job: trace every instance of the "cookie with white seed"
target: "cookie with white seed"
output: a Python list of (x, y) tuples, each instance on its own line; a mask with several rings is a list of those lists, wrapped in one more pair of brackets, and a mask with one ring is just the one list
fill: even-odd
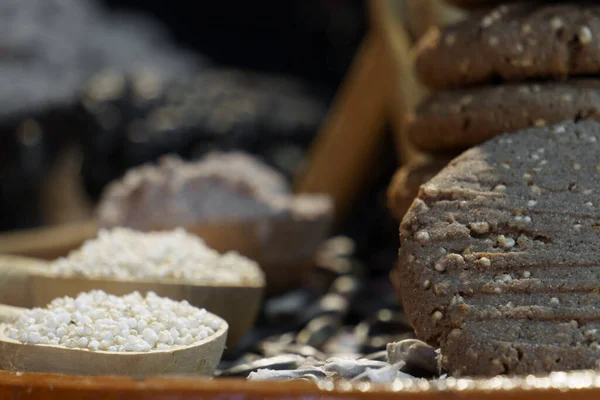
[(401, 223), (399, 265), (391, 275), (400, 299), (418, 338), (441, 348), (445, 368), (455, 376), (491, 376), (499, 374), (532, 374), (552, 371), (596, 368), (600, 357), (600, 271), (597, 264), (600, 250), (600, 122), (580, 121), (527, 129), (510, 135), (499, 136), (462, 154), (421, 188), (418, 196)]
[(543, 5), (534, 2), (500, 5), (485, 13), (439, 30), (435, 28), (427, 33), (419, 43), (416, 60), (416, 69), (423, 83), (433, 88), (448, 88), (506, 81), (518, 81), (537, 78), (554, 78), (598, 74), (600, 70), (600, 50), (593, 40), (600, 35), (600, 7), (599, 3), (569, 2)]
[(512, 132), (531, 127), (548, 125), (567, 120), (593, 119), (600, 120), (600, 79), (591, 79), (577, 78), (560, 82), (517, 83), (433, 92), (415, 111), (408, 119), (407, 130), (411, 141), (420, 149), (433, 152), (462, 150), (485, 141), (505, 132)]

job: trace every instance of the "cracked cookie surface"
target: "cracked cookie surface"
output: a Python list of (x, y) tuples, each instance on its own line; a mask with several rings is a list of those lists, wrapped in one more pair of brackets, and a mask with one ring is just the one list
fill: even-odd
[(500, 374), (528, 374), (562, 370), (596, 368), (600, 353), (600, 122), (580, 121), (527, 129), (514, 134), (499, 136), (462, 154), (422, 187), (400, 226), (401, 244), (399, 266), (391, 275), (404, 308), (419, 338), (442, 348), (444, 366), (454, 375), (489, 376)]
[(416, 110), (408, 119), (408, 133), (412, 142), (420, 149), (428, 151), (448, 151), (464, 149), (481, 143), (502, 133), (516, 131), (535, 126), (543, 126), (568, 120), (592, 119), (600, 121), (600, 79), (572, 79), (563, 82), (517, 83), (473, 88), (433, 92)]
[(573, 2), (543, 5), (533, 2), (502, 5), (445, 28), (441, 31), (434, 29), (429, 31), (418, 44), (416, 63), (417, 73), (424, 84), (434, 88), (448, 88), (480, 84), (541, 78), (557, 78), (570, 76), (598, 74), (600, 70), (600, 50), (597, 39), (600, 35), (600, 5), (593, 2)]

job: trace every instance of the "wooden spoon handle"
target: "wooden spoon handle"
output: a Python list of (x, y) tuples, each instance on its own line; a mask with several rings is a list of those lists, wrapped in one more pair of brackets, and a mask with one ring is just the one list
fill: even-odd
[(29, 257), (34, 257), (46, 260), (51, 260), (62, 256), (66, 256), (70, 251), (79, 247), (86, 240), (94, 237), (97, 231), (96, 222), (94, 219), (48, 227), (36, 228), (13, 232), (0, 234), (0, 254), (8, 254)]
[(19, 314), (27, 310), (27, 309), (19, 307), (15, 307), (2, 304), (0, 304), (0, 323), (7, 323), (13, 321), (14, 319), (18, 318)]

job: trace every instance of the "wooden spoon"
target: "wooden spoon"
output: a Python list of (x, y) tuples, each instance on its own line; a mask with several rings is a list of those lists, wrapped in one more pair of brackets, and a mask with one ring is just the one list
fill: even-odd
[(29, 292), (29, 276), (46, 265), (46, 261), (33, 258), (14, 256), (0, 255), (0, 304), (8, 304), (14, 306), (29, 308), (32, 304)]
[(0, 254), (6, 254), (50, 260), (67, 255), (70, 251), (80, 247), (83, 242), (94, 237), (97, 231), (95, 220), (91, 219), (85, 221), (52, 226), (28, 229), (6, 232), (0, 234)]
[(29, 292), (33, 306), (44, 307), (55, 298), (65, 296), (75, 297), (82, 292), (86, 292), (96, 289), (120, 296), (136, 291), (144, 294), (151, 291), (162, 297), (166, 297), (179, 301), (186, 300), (194, 306), (204, 308), (227, 321), (230, 326), (227, 344), (232, 347), (251, 327), (255, 321), (261, 306), (264, 284), (224, 284), (183, 282), (175, 280), (167, 280), (155, 281), (147, 280), (125, 281), (110, 279), (91, 279), (80, 277), (57, 277), (45, 274), (42, 270), (29, 276)]
[(13, 321), (18, 317), (20, 313), (26, 310), (25, 308), (9, 306), (8, 305), (0, 304), (0, 324), (4, 323), (8, 323)]
[[(227, 221), (197, 224), (184, 227), (188, 231), (202, 238), (208, 246), (220, 252), (235, 251), (257, 262), (265, 273), (268, 293), (275, 294), (301, 285), (310, 273), (313, 257), (321, 243), (327, 238), (331, 224), (331, 216), (325, 215), (310, 219), (297, 219), (291, 216), (284, 216), (236, 221)], [(12, 232), (0, 234), (0, 254), (9, 254), (50, 260), (66, 255), (71, 251), (81, 246), (83, 242), (96, 236), (97, 224), (94, 219), (83, 222)], [(175, 226), (156, 226), (155, 230), (167, 230), (175, 228)]]
[(204, 308), (226, 320), (230, 326), (227, 342), (228, 346), (233, 347), (240, 337), (246, 333), (254, 323), (261, 306), (264, 289), (264, 284), (245, 284), (241, 285), (209, 283), (205, 284), (188, 282), (183, 283), (175, 280), (166, 281), (123, 281), (107, 279), (88, 279), (79, 277), (67, 278), (50, 276), (45, 270), (46, 265), (45, 261), (30, 258), (0, 255), (0, 303), (23, 307), (44, 307), (55, 298), (65, 296), (76, 297), (79, 293), (96, 289), (120, 296), (136, 291), (144, 294), (149, 291), (154, 291), (157, 295), (175, 300), (186, 300), (196, 307)]
[[(6, 330), (9, 325), (5, 323), (0, 323), (0, 369), (11, 371), (56, 373), (74, 375), (122, 375), (134, 377), (144, 377), (168, 374), (192, 374), (208, 376), (212, 376), (219, 362), (225, 347), (228, 326), (225, 321), (214, 315), (207, 313), (223, 321), (221, 326), (215, 334), (203, 340), (187, 346), (176, 346), (168, 350), (158, 350), (147, 352), (120, 352), (90, 351), (86, 349), (75, 349), (52, 345), (35, 345), (23, 344), (7, 337)], [(13, 308), (7, 309), (3, 306), (0, 310), (0, 318), (18, 314), (19, 310)]]

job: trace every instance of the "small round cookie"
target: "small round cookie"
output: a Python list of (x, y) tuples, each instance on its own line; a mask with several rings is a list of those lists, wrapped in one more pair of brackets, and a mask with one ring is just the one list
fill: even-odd
[(443, 168), (450, 160), (450, 158), (434, 158), (428, 157), (427, 159), (404, 165), (395, 172), (387, 192), (387, 206), (397, 220), (401, 221), (404, 215), (417, 195), (421, 185), (429, 180)]
[(521, 3), (497, 6), (488, 12), (447, 27), (440, 32), (437, 28), (430, 30), (418, 44), (416, 63), (417, 72), (423, 83), (433, 88), (447, 88), (506, 81), (518, 81), (535, 78), (565, 77), (572, 75), (588, 75), (600, 73), (600, 51), (595, 40), (600, 34), (600, 3), (567, 3), (542, 5), (534, 3)]
[(391, 275), (405, 310), (418, 338), (441, 348), (444, 366), (455, 376), (482, 376), (543, 373), (551, 371), (595, 368), (600, 357), (600, 270), (598, 261), (600, 245), (600, 122), (582, 121), (529, 129), (510, 135), (499, 136), (462, 154), (420, 189), (419, 194), (401, 223), (399, 265)]
[(568, 120), (591, 119), (600, 120), (600, 79), (574, 79), (568, 81), (502, 85), (434, 92), (424, 101), (408, 119), (408, 135), (415, 146), (422, 150), (434, 152), (465, 149), (483, 142), (502, 133), (511, 132), (535, 126), (542, 126)]

